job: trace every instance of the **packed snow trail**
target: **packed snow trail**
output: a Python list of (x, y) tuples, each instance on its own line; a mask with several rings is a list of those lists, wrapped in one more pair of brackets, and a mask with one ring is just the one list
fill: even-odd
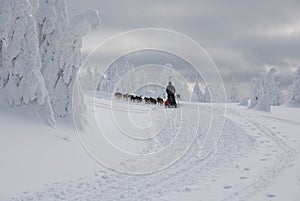
[[(205, 104), (199, 106), (200, 111), (199, 115), (201, 119), (196, 137), (188, 151), (176, 163), (161, 171), (150, 174), (134, 175), (119, 173), (109, 169), (100, 170), (89, 177), (82, 178), (65, 183), (57, 183), (47, 186), (40, 192), (26, 193), (11, 199), (15, 201), (28, 200), (86, 200), (97, 201), (102, 200), (107, 201), (128, 200), (132, 201), (141, 200), (160, 200), (164, 201), (173, 200), (253, 200), (277, 199), (275, 193), (265, 191), (281, 173), (293, 163), (299, 152), (299, 141), (295, 141), (293, 146), (282, 137), (284, 134), (279, 132), (271, 122), (279, 121), (290, 126), (299, 127), (298, 122), (286, 119), (279, 120), (278, 117), (270, 116), (266, 117), (265, 113), (254, 112), (241, 107), (230, 107), (226, 119), (222, 134), (214, 151), (208, 157), (203, 159), (199, 158), (199, 151), (208, 129), (211, 116), (211, 108)], [(166, 121), (160, 133), (155, 138), (146, 140), (143, 153), (159, 152), (174, 140), (174, 134), (180, 127), (193, 127), (190, 122), (183, 121), (180, 126), (179, 118), (181, 110), (177, 109), (163, 109), (166, 116)], [(98, 102), (95, 108), (95, 112), (103, 112), (109, 109), (104, 102)], [(182, 104), (182, 110), (191, 110), (195, 105)], [(115, 109), (124, 110), (121, 104)], [(138, 104), (135, 108), (142, 108)]]
[[(52, 187), (46, 192), (25, 196), (24, 200), (30, 197), (38, 196), (38, 199), (47, 199), (88, 200), (139, 200), (143, 198), (152, 200), (160, 198), (162, 194), (176, 190), (180, 191), (180, 189), (190, 185), (198, 183), (199, 179), (202, 181), (207, 180), (207, 185), (210, 179), (207, 175), (215, 176), (214, 170), (219, 172), (226, 161), (233, 159), (238, 157), (240, 152), (250, 147), (252, 143), (250, 139), (235, 125), (231, 121), (227, 120), (224, 131), (216, 150), (207, 160), (201, 160), (198, 158), (199, 150), (208, 128), (211, 116), (209, 107), (203, 105), (200, 115), (202, 120), (195, 140), (186, 154), (177, 162), (168, 168), (162, 171), (156, 173), (138, 176), (122, 174), (107, 170), (103, 173), (98, 173), (99, 177), (96, 176), (81, 182), (75, 188), (71, 188), (70, 184), (57, 184)], [(158, 151), (167, 144), (172, 141), (174, 131), (178, 130), (180, 126), (179, 118), (181, 110), (177, 109), (165, 109), (167, 120), (164, 128), (155, 141), (149, 140), (148, 145), (145, 151), (148, 152)], [(181, 126), (187, 128), (197, 125), (190, 125), (190, 119), (182, 122)], [(182, 109), (189, 110), (191, 106), (187, 105)], [(236, 142), (236, 137), (241, 140)], [(52, 190), (56, 188), (59, 192)], [(236, 126), (236, 130), (231, 128)], [(22, 196), (18, 199), (22, 200)]]

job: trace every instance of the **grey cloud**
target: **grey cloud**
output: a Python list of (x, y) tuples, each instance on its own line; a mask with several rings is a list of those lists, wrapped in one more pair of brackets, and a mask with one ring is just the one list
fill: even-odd
[[(103, 24), (99, 32), (92, 34), (85, 38), (84, 45), (84, 51), (88, 52), (99, 43), (115, 34), (132, 29), (147, 27), (157, 27), (171, 29), (187, 35), (204, 47), (212, 57), (220, 70), (226, 85), (229, 85), (233, 75), (235, 76), (240, 85), (243, 97), (248, 95), (248, 84), (252, 77), (259, 77), (267, 65), (277, 66), (280, 73), (279, 77), (283, 89), (288, 87), (290, 83), (292, 74), (291, 68), (300, 64), (300, 28), (299, 24), (300, 18), (300, 1), (296, 0), (291, 0), (283, 1), (279, 0), (253, 1), (201, 1), (195, 0), (183, 1), (179, 0), (167, 1), (155, 0), (151, 1), (131, 0), (122, 1), (112, 0), (108, 1), (104, 0), (89, 0), (81, 1), (67, 0), (69, 11), (71, 15), (81, 12), (87, 9), (99, 9)], [(284, 34), (285, 29), (295, 29), (292, 34)]]

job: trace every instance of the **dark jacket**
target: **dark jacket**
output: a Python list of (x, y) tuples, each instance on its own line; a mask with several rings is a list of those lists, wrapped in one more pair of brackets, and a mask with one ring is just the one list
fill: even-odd
[(166, 89), (167, 94), (175, 94), (176, 91), (174, 86), (169, 84)]

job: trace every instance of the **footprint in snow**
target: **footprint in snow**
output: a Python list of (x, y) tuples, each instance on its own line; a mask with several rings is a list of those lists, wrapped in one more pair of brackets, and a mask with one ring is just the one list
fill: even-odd
[(243, 176), (242, 177), (241, 175), (240, 180), (244, 180), (248, 178), (249, 177)]
[(266, 161), (268, 159), (262, 158), (264, 159), (259, 159), (262, 161)]
[(187, 187), (184, 189), (184, 192), (190, 192), (191, 190), (191, 188)]
[(175, 191), (180, 192), (188, 192), (192, 191), (192, 189), (188, 187), (187, 187), (183, 189), (178, 189)]
[(250, 169), (248, 168), (244, 168), (245, 171), (250, 171)]
[(268, 193), (264, 195), (269, 198), (274, 198), (276, 196), (274, 194)]
[(229, 185), (226, 186), (224, 186), (224, 189), (231, 189), (233, 187)]
[(109, 176), (105, 175), (104, 175), (100, 177), (103, 179), (106, 180), (110, 179), (109, 178)]
[(70, 141), (70, 137), (69, 136), (65, 136), (61, 138), (66, 141)]

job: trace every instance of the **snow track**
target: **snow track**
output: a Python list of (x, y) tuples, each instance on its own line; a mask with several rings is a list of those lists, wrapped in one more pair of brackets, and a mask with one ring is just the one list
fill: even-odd
[[(208, 185), (211, 179), (221, 173), (222, 166), (228, 162), (238, 158), (240, 154), (251, 147), (251, 141), (239, 127), (229, 120), (226, 121), (224, 132), (216, 149), (207, 159), (201, 161), (198, 157), (199, 148), (204, 138), (209, 125), (207, 122), (210, 119), (209, 108), (202, 107), (200, 116), (204, 118), (202, 121), (195, 140), (186, 154), (178, 161), (167, 169), (156, 173), (143, 175), (127, 175), (107, 170), (97, 173), (93, 177), (69, 183), (56, 184), (50, 187), (43, 192), (24, 195), (12, 200), (26, 200), (30, 199), (35, 200), (58, 200), (135, 200), (160, 200), (167, 193), (175, 191), (179, 192), (191, 185), (205, 181), (204, 185)], [(149, 143), (148, 151), (158, 151), (171, 142), (174, 137), (173, 133), (179, 129), (180, 123), (178, 118), (171, 118), (180, 115), (180, 109), (166, 109), (167, 121), (164, 129), (161, 135), (154, 141)], [(198, 125), (190, 125), (191, 120), (185, 119), (182, 125), (188, 131), (190, 127)], [(190, 109), (187, 105), (184, 109)], [(239, 139), (237, 142), (235, 139)], [(74, 182), (76, 185), (72, 185)]]
[[(228, 112), (222, 134), (214, 150), (208, 157), (203, 159), (199, 158), (199, 151), (207, 132), (211, 115), (211, 109), (206, 105), (200, 105), (200, 122), (196, 137), (189, 149), (178, 161), (162, 171), (150, 174), (134, 175), (120, 173), (107, 169), (100, 170), (89, 177), (82, 178), (65, 183), (57, 183), (47, 186), (39, 192), (28, 193), (10, 199), (14, 201), (41, 200), (64, 200), (115, 201), (146, 201), (153, 200), (157, 201), (182, 200), (234, 200), (251, 200), (266, 189), (278, 175), (290, 165), (297, 155), (297, 151), (282, 139), (277, 129), (266, 121), (279, 121), (274, 117), (266, 118), (262, 116), (256, 119), (257, 115), (246, 109), (231, 108)], [(182, 126), (187, 133), (197, 126), (191, 120), (192, 116), (183, 116), (182, 123), (180, 123), (181, 110), (177, 109), (165, 109), (166, 122), (160, 134), (151, 139), (146, 140), (146, 147), (143, 153), (159, 152), (173, 142), (177, 132)], [(181, 109), (191, 112), (194, 108), (188, 104), (183, 104)], [(270, 199), (276, 196), (271, 193), (266, 193), (264, 199)], [(107, 105), (99, 102), (96, 106), (107, 110)], [(282, 123), (289, 124), (288, 120), (282, 120)], [(117, 110), (125, 109), (118, 106)], [(136, 108), (141, 106), (129, 106)]]
[[(273, 157), (267, 154), (271, 158), (276, 158), (272, 165), (266, 166), (261, 174), (256, 175), (255, 181), (238, 191), (234, 192), (234, 194), (224, 199), (224, 201), (239, 200), (249, 200), (267, 187), (285, 168), (287, 168), (296, 157), (298, 152), (295, 150), (278, 137), (276, 133), (269, 128), (264, 121), (260, 120), (261, 121), (256, 120), (256, 116), (251, 116), (244, 112), (230, 111), (231, 115), (235, 116), (235, 120), (245, 126), (248, 134), (253, 135), (259, 141), (257, 147), (262, 146), (266, 146), (273, 149), (272, 153)], [(262, 155), (261, 161), (266, 161), (265, 157), (266, 155), (263, 156), (262, 153), (259, 153), (260, 150), (267, 150), (264, 148), (257, 148), (257, 156)], [(281, 121), (285, 123), (293, 123), (294, 125), (298, 125), (290, 121), (281, 119)], [(265, 116), (261, 116), (272, 119), (279, 120), (278, 118), (271, 117)], [(265, 145), (264, 142), (268, 142), (268, 145)], [(270, 198), (270, 194), (265, 195)], [(240, 118), (244, 116), (246, 118)]]

